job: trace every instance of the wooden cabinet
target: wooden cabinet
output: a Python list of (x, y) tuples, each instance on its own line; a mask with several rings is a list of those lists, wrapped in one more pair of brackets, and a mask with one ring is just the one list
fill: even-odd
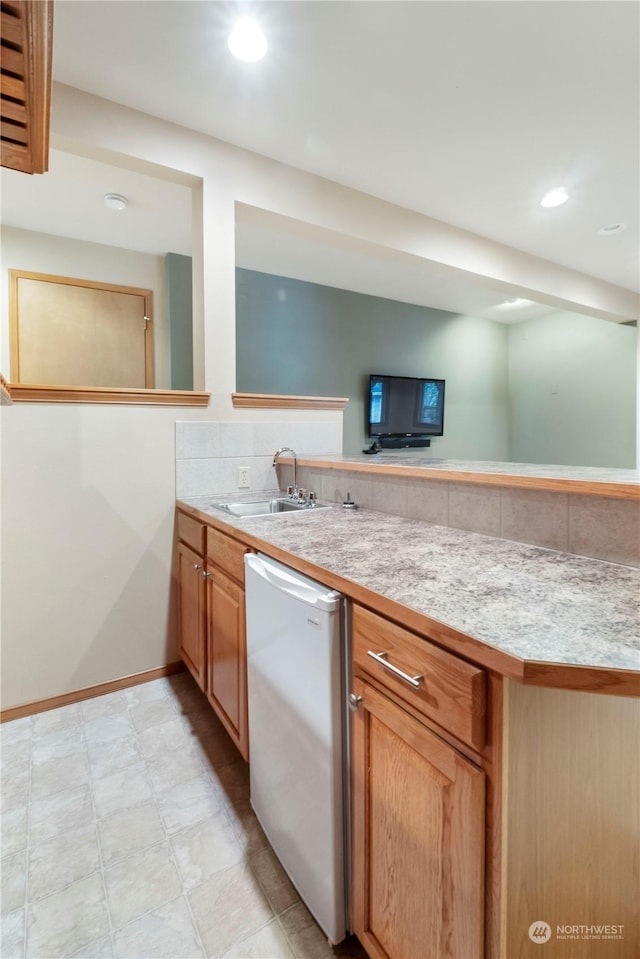
[(178, 617), (179, 635), (179, 648), (181, 657), (194, 677), (201, 690), (205, 691), (206, 677), (205, 598), (205, 581), (202, 574), (204, 570), (204, 557), (180, 541), (177, 548)]
[(176, 565), (179, 647), (181, 657), (201, 689), (205, 691), (206, 679), (206, 670), (205, 569), (205, 526), (179, 510), (176, 515), (176, 526), (178, 539)]
[(244, 554), (250, 550), (240, 543), (210, 527), (207, 530), (206, 604), (207, 614), (207, 679), (206, 692), (210, 703), (243, 757), (248, 760), (247, 678), (244, 581)]
[(246, 661), (245, 604), (244, 589), (236, 583), (224, 572), (212, 565), (208, 567), (207, 588), (207, 645), (208, 661), (207, 696), (212, 706), (245, 760), (248, 760), (247, 670)]
[(178, 538), (176, 568), (178, 591), (178, 614), (180, 655), (245, 760), (248, 760), (248, 737), (245, 618), (244, 603), (244, 554), (249, 550), (240, 543), (178, 510), (177, 515), (177, 532)]
[[(415, 666), (415, 657), (435, 651), (414, 647), (419, 638), (358, 607), (354, 607), (354, 664), (353, 695), (359, 698), (352, 722), (353, 924), (355, 932), (372, 959), (417, 959), (422, 956), (443, 959), (480, 959), (484, 954), (485, 771), (421, 719), (426, 704), (436, 708), (438, 696), (429, 697), (427, 680), (417, 688), (405, 683), (375, 659), (362, 663), (360, 640), (366, 640), (366, 628), (371, 626), (369, 649), (386, 653), (389, 647), (379, 642), (388, 625), (394, 644), (393, 664)], [(444, 686), (438, 698), (445, 712), (477, 738), (480, 733), (484, 685), (474, 676), (478, 669), (450, 656), (454, 677), (458, 662), (462, 686), (477, 693), (444, 708)]]

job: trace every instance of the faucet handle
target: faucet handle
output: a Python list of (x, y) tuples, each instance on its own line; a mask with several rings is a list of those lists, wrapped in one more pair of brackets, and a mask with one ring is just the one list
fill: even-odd
[(292, 497), (294, 493), (294, 489), (292, 485), (288, 485), (287, 488), (287, 496)]
[(301, 488), (297, 489), (298, 497), (299, 502), (306, 502), (306, 492), (307, 492), (305, 488)]

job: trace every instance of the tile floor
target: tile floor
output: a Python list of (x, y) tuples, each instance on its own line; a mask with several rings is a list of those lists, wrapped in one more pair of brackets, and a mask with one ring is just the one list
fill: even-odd
[(2, 959), (56, 959), (62, 957), (138, 959), (214, 957), (268, 959), (332, 959), (336, 957), (367, 958), (354, 938), (332, 950), (278, 863), (249, 805), (248, 769), (188, 673), (183, 673), (2, 725), (1, 729), (2, 811), (1, 855)]

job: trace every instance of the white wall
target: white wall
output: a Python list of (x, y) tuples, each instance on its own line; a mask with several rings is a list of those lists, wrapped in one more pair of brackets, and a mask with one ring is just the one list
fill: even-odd
[(174, 409), (49, 404), (16, 404), (2, 407), (2, 701), (3, 708), (63, 693), (154, 667), (178, 659), (173, 626), (169, 616), (174, 493)]
[[(165, 287), (165, 258), (99, 244), (8, 227), (3, 227), (0, 260), (1, 275), (5, 278), (7, 269), (15, 269), (135, 287), (152, 290), (153, 296), (156, 388), (169, 388), (168, 332)], [(9, 376), (9, 357), (8, 296), (3, 296), (1, 305), (2, 319), (2, 335), (0, 345), (0, 368)]]

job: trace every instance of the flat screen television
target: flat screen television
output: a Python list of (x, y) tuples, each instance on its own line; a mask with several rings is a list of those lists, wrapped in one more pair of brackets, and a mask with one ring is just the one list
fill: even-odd
[(369, 437), (373, 438), (383, 448), (429, 447), (431, 437), (443, 436), (445, 384), (444, 379), (424, 378), (370, 374), (367, 404), (367, 428)]

